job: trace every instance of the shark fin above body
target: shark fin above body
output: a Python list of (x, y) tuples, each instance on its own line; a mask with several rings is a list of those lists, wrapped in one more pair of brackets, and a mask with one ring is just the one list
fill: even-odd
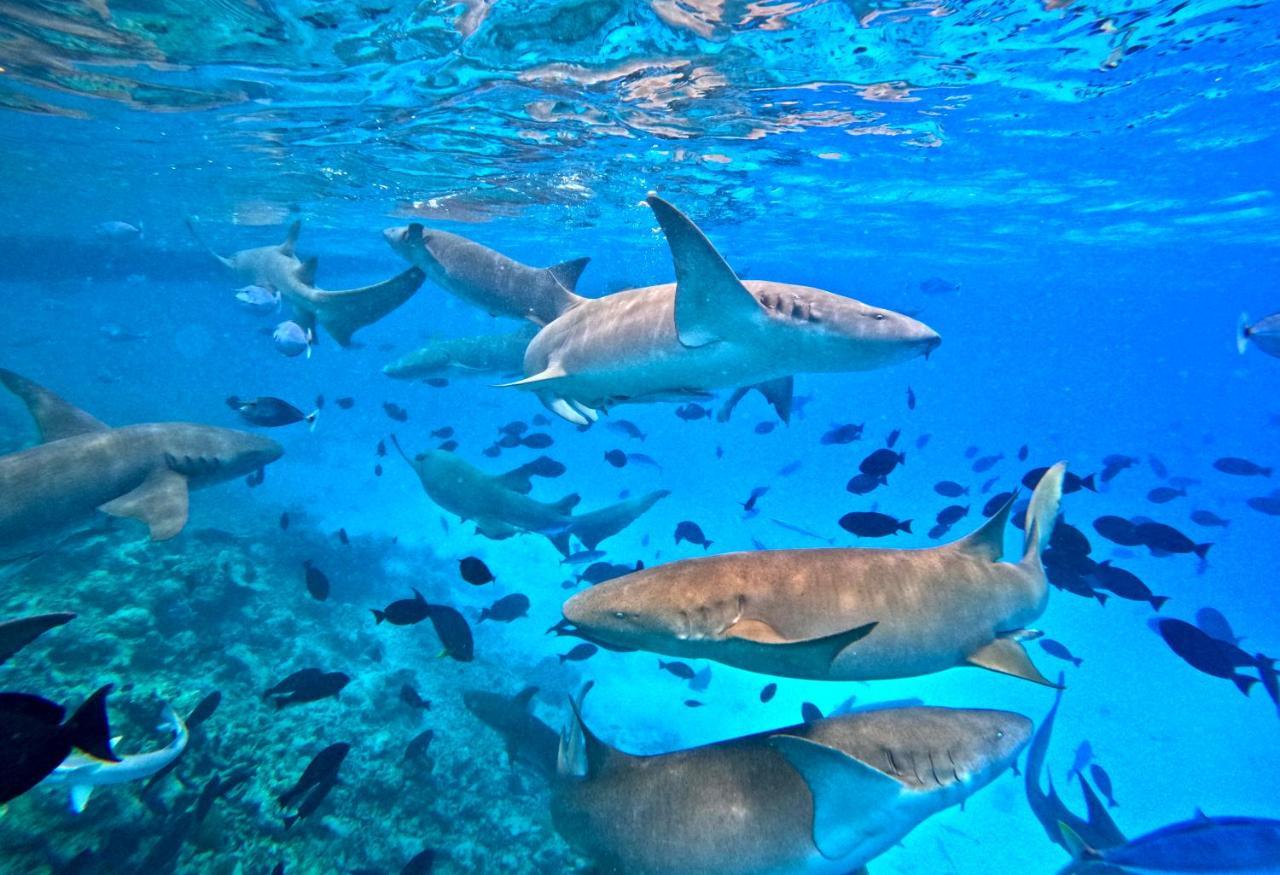
[(78, 815), (83, 812), (91, 796), (93, 789), (93, 785), (89, 784), (72, 784), (70, 787), (70, 809)]
[(1028, 680), (1054, 688), (1059, 688), (1059, 685), (1045, 677), (1034, 665), (1022, 644), (1013, 637), (1000, 637), (984, 645), (966, 657), (966, 662), (974, 666)]
[(0, 369), (0, 381), (26, 405), (39, 430), (42, 442), (50, 442), (79, 435), (109, 430), (109, 426), (40, 385), (9, 370)]
[(954, 546), (958, 549), (986, 559), (993, 563), (1000, 561), (1003, 555), (1003, 547), (1004, 535), (1010, 514), (1018, 496), (1016, 490), (1005, 502), (996, 513), (984, 522), (978, 529), (956, 542)]
[(575, 293), (577, 283), (591, 259), (586, 257), (569, 260), (545, 269), (552, 278), (568, 292)]
[(189, 508), (189, 491), (186, 477), (170, 469), (161, 467), (153, 470), (137, 488), (100, 506), (100, 510), (113, 516), (133, 518), (148, 524), (152, 540), (161, 541), (175, 537), (187, 523)]
[(586, 724), (581, 715), (582, 702), (591, 688), (590, 681), (577, 698), (569, 697), (571, 712), (568, 722), (561, 732), (557, 760), (557, 772), (561, 777), (587, 779), (597, 775), (604, 764), (610, 758), (623, 755), (611, 748), (594, 734)]
[[(284, 242), (278, 247), (280, 252), (285, 255), (294, 255), (296, 244), (301, 228), (301, 220), (295, 220), (291, 225), (287, 233)], [(314, 271), (314, 258), (307, 262), (312, 265)]]
[(317, 320), (341, 346), (348, 346), (355, 331), (380, 320), (409, 299), (425, 281), (425, 273), (419, 268), (413, 267), (390, 279), (367, 287), (339, 291), (313, 290), (308, 299), (315, 310)]
[(745, 322), (753, 322), (762, 311), (758, 302), (699, 228), (681, 211), (651, 192), (646, 200), (662, 227), (670, 249), (676, 273), (675, 326), (680, 343), (687, 347), (699, 347), (734, 336)]
[(780, 753), (805, 781), (813, 797), (813, 816), (812, 837), (814, 845), (825, 858), (837, 860), (850, 854), (864, 837), (856, 828), (857, 819), (849, 817), (851, 811), (872, 811), (892, 805), (901, 794), (901, 785), (888, 775), (836, 749), (797, 736), (777, 735), (768, 739), (768, 744)]

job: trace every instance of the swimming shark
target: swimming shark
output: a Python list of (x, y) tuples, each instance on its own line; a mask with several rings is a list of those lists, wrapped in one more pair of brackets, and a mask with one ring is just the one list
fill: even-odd
[(563, 466), (547, 457), (541, 457), (501, 475), (487, 475), (450, 451), (430, 450), (409, 458), (393, 439), (396, 447), (415, 472), (429, 498), (442, 508), (464, 520), (475, 520), (477, 534), (496, 540), (503, 540), (521, 532), (543, 534), (565, 557), (571, 553), (570, 536), (576, 537), (588, 550), (627, 527), (670, 491), (659, 490), (579, 515), (570, 514), (581, 498), (575, 493), (555, 502), (545, 503), (529, 497), (532, 476), (556, 476), (563, 471)]
[(754, 873), (823, 873), (827, 875), (865, 875), (867, 862), (887, 850), (933, 813), (959, 803), (992, 781), (1013, 762), (1030, 737), (1032, 721), (1012, 712), (921, 707), (866, 710), (668, 754), (635, 757), (608, 747), (585, 727), (577, 706), (562, 738), (552, 810), (554, 825), (570, 844), (597, 860), (605, 871), (642, 875), (747, 875)]
[(780, 413), (789, 407), (793, 375), (798, 373), (865, 371), (928, 354), (942, 342), (935, 330), (907, 316), (817, 288), (771, 281), (741, 280), (698, 227), (681, 212), (653, 193), (646, 200), (664, 231), (674, 263), (677, 282), (614, 293), (601, 298), (580, 300), (546, 325), (530, 343), (524, 359), (524, 378), (504, 384), (535, 392), (547, 408), (579, 426), (595, 422), (600, 411), (618, 403), (702, 397), (714, 389), (757, 385)]
[(418, 223), (384, 229), (384, 237), (395, 252), (420, 269), (436, 284), (492, 315), (528, 320), (537, 325), (545, 325), (585, 299), (575, 293), (576, 284), (590, 258), (578, 258), (547, 268), (530, 267), (457, 234), (426, 228)]
[(152, 540), (166, 540), (180, 533), (188, 518), (189, 491), (248, 474), (280, 458), (284, 449), (273, 440), (234, 430), (180, 422), (144, 424), (112, 428), (43, 387), (11, 371), (0, 369), (0, 382), (24, 402), (37, 425), (42, 442), (30, 448), (0, 457), (0, 549), (52, 535), (100, 510), (114, 517), (129, 517), (147, 523)]
[(0, 622), (0, 665), (2, 665), (45, 632), (51, 629), (69, 622), (77, 616), (75, 613), (60, 612), (18, 618)]
[(146, 753), (122, 756), (118, 762), (105, 761), (77, 752), (71, 754), (47, 777), (41, 782), (43, 786), (68, 786), (70, 793), (70, 806), (75, 813), (82, 813), (94, 789), (98, 787), (126, 783), (147, 778), (166, 768), (182, 754), (188, 742), (188, 734), (185, 724), (167, 704), (164, 710), (164, 723), (160, 728), (168, 728), (172, 734), (172, 741), (164, 748)]
[(531, 702), (538, 688), (530, 686), (511, 696), (484, 690), (466, 690), (463, 694), (464, 704), (471, 713), (502, 736), (506, 749), (509, 763), (513, 765), (518, 762), (526, 763), (549, 781), (556, 775), (559, 740), (559, 734), (531, 712)]
[(475, 376), (487, 374), (508, 375), (521, 373), (525, 349), (536, 331), (533, 325), (519, 331), (503, 334), (437, 339), (385, 366), (382, 373), (397, 379), (425, 379), (436, 376)]
[(315, 286), (317, 259), (313, 257), (304, 262), (296, 256), (295, 247), (301, 226), (300, 222), (294, 222), (282, 244), (237, 251), (229, 256), (222, 256), (204, 242), (192, 221), (188, 220), (187, 225), (194, 238), (216, 259), (234, 273), (239, 281), (277, 292), (291, 306), (295, 316), (294, 321), (306, 331), (313, 331), (318, 322), (341, 346), (349, 346), (354, 332), (379, 320), (408, 300), (426, 278), (421, 270), (412, 268), (384, 282), (361, 288), (337, 291), (324, 290)]
[(1029, 503), (1022, 558), (1017, 562), (1002, 562), (1004, 530), (1016, 495), (974, 533), (947, 545), (918, 550), (827, 548), (753, 551), (690, 559), (641, 570), (574, 595), (563, 605), (563, 617), (594, 640), (687, 658), (704, 658), (767, 674), (807, 679), (858, 680), (912, 677), (967, 664), (1053, 686), (1034, 666), (1020, 641), (1038, 635), (1025, 627), (1044, 612), (1049, 594), (1040, 556), (1050, 537), (1059, 508), (1065, 464), (1060, 462), (1042, 476)]

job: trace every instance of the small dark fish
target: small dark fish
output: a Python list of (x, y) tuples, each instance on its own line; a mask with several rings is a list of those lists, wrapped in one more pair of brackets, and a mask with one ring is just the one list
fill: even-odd
[(414, 686), (410, 684), (406, 683), (402, 685), (399, 696), (400, 701), (408, 706), (417, 710), (431, 710), (431, 702), (422, 698)]
[(993, 467), (1004, 458), (1004, 454), (996, 454), (982, 457), (975, 460), (972, 466), (972, 471), (976, 473), (984, 473)]
[(755, 434), (760, 435), (768, 434), (774, 430), (777, 424), (775, 421), (763, 421), (756, 424), (753, 430)]
[(1203, 560), (1213, 544), (1209, 543), (1197, 544), (1181, 532), (1167, 525), (1154, 522), (1145, 522), (1135, 525), (1134, 536), (1140, 544), (1145, 546), (1157, 553), (1193, 553)]
[(471, 630), (464, 617), (453, 608), (441, 605), (432, 605), (429, 616), (447, 655), (460, 662), (471, 662), (474, 657), (474, 641)]
[(479, 586), (492, 582), (496, 579), (484, 562), (476, 557), (467, 557), (459, 561), (461, 577), (468, 583), (475, 586)]
[(280, 517), (279, 522), (279, 526), (281, 530), (285, 530), (289, 529), (290, 519), (288, 512), (283, 512)]
[(597, 653), (599, 649), (596, 645), (588, 642), (578, 644), (568, 652), (559, 655), (559, 662), (562, 664), (568, 661), (584, 661)]
[(420, 852), (410, 859), (400, 871), (400, 875), (428, 875), (432, 872), (438, 853), (435, 849), (428, 848)]
[(1091, 745), (1089, 741), (1085, 740), (1080, 743), (1075, 752), (1072, 766), (1068, 772), (1068, 776), (1074, 774), (1078, 776), (1082, 776), (1082, 771), (1092, 759), (1093, 753)]
[(1152, 470), (1159, 479), (1167, 479), (1169, 475), (1166, 465), (1158, 458), (1150, 454), (1148, 456), (1148, 463)]
[(980, 452), (980, 448), (974, 445), (970, 445), (964, 452), (964, 458), (969, 459), (973, 459)]
[(821, 437), (820, 443), (824, 445), (845, 445), (861, 439), (864, 431), (864, 424), (851, 424), (835, 425)]
[(916, 407), (916, 396), (911, 386), (908, 386), (907, 391), (907, 405), (909, 410), (914, 410)]
[(675, 410), (676, 416), (686, 421), (697, 421), (711, 416), (712, 411), (704, 406), (692, 402), (680, 406)]
[(375, 464), (374, 471), (375, 477), (381, 477), (383, 473), (383, 468), (381, 464)]
[(1087, 537), (1076, 527), (1067, 523), (1063, 519), (1059, 519), (1053, 529), (1049, 543), (1049, 547), (1061, 553), (1077, 556), (1088, 556), (1092, 550), (1092, 546)]
[(765, 486), (759, 486), (752, 489), (751, 493), (747, 501), (741, 504), (745, 512), (749, 512), (753, 511), (758, 500), (769, 491), (769, 487)]
[(1093, 570), (1093, 574), (1101, 587), (1122, 598), (1133, 601), (1147, 601), (1156, 612), (1168, 601), (1168, 597), (1154, 595), (1150, 589), (1133, 573), (1112, 565), (1110, 559), (1098, 564)]
[(1230, 624), (1222, 613), (1211, 607), (1204, 607), (1196, 612), (1196, 626), (1210, 636), (1219, 640), (1238, 645), (1243, 639), (1235, 635)]
[(940, 525), (951, 526), (968, 515), (970, 509), (969, 506), (961, 506), (957, 504), (949, 506), (938, 513), (935, 521)]
[(304, 561), (305, 581), (306, 588), (312, 597), (318, 601), (325, 601), (330, 593), (330, 583), (326, 575), (312, 564), (310, 560)]
[(1246, 505), (1252, 509), (1264, 514), (1271, 516), (1280, 516), (1280, 496), (1276, 495), (1253, 497), (1246, 500)]
[(765, 685), (762, 689), (759, 695), (760, 702), (767, 703), (773, 699), (777, 693), (778, 685), (772, 682)]
[(1097, 518), (1092, 525), (1096, 532), (1106, 539), (1122, 546), (1140, 546), (1142, 542), (1138, 534), (1136, 525), (1125, 518), (1112, 515), (1108, 515)]
[(1090, 774), (1094, 784), (1106, 799), (1109, 807), (1116, 807), (1118, 803), (1114, 800), (1112, 782), (1110, 777), (1104, 769), (1096, 763), (1090, 765)]
[(1002, 492), (994, 495), (987, 501), (982, 510), (983, 516), (988, 518), (992, 516), (1010, 500), (1014, 494), (1013, 492)]
[(678, 661), (665, 662), (659, 658), (658, 663), (658, 669), (666, 671), (678, 678), (685, 680), (691, 680), (695, 677), (695, 672), (688, 664)]
[(397, 422), (406, 422), (408, 418), (408, 412), (403, 408), (392, 402), (383, 402), (382, 406), (387, 416)]
[(228, 406), (237, 411), (243, 419), (255, 425), (266, 427), (280, 427), (304, 421), (313, 426), (319, 414), (319, 409), (309, 414), (305, 414), (297, 408), (281, 399), (267, 396), (250, 399), (241, 399), (235, 396), (225, 399)]
[(611, 465), (617, 468), (623, 468), (627, 463), (627, 456), (622, 450), (616, 449), (608, 450), (604, 455), (604, 459)]
[(1106, 456), (1103, 461), (1104, 466), (1099, 476), (1099, 480), (1104, 483), (1110, 482), (1122, 471), (1135, 465), (1139, 460), (1135, 458), (1117, 454)]
[(1020, 461), (1024, 461), (1028, 458), (1029, 452), (1028, 446), (1024, 443), (1019, 449), (1017, 453), (1017, 459)]
[(798, 471), (802, 465), (802, 460), (798, 459), (785, 465), (777, 471), (777, 475), (781, 477), (786, 477), (791, 475)]
[(999, 475), (990, 478), (985, 481), (980, 489), (980, 494), (987, 494), (990, 490), (1000, 479)]
[(536, 449), (544, 449), (549, 447), (555, 442), (551, 435), (541, 432), (537, 432), (521, 437), (520, 444), (527, 448)]
[(350, 539), (348, 534), (344, 528), (341, 528), (335, 533), (339, 540), (344, 545), (350, 545)]
[(704, 550), (710, 547), (713, 541), (708, 540), (698, 524), (691, 521), (686, 520), (678, 523), (675, 530), (674, 538), (676, 544), (686, 541), (697, 546), (702, 546)]
[(438, 449), (445, 452), (454, 452), (460, 444), (455, 440), (447, 440), (438, 446)]
[(278, 710), (288, 704), (312, 702), (331, 697), (336, 698), (340, 692), (351, 680), (349, 676), (340, 672), (324, 672), (320, 669), (310, 668), (293, 673), (278, 684), (266, 691), (264, 695), (272, 700)]
[(594, 585), (631, 573), (636, 570), (640, 570), (644, 567), (642, 562), (637, 562), (635, 568), (624, 565), (601, 561), (591, 564), (584, 570), (579, 579)]
[(883, 537), (893, 535), (899, 532), (911, 533), (911, 520), (900, 521), (893, 517), (886, 514), (875, 512), (850, 512), (840, 518), (839, 524), (842, 528), (858, 537)]
[(846, 490), (852, 494), (863, 495), (870, 493), (883, 484), (883, 478), (878, 476), (864, 473), (860, 473), (853, 476), (846, 484)]
[(425, 384), (434, 388), (442, 388), (448, 386), (449, 382), (447, 378), (437, 377), (424, 379)]
[[(1070, 494), (1085, 489), (1090, 491), (1097, 492), (1095, 478), (1092, 474), (1082, 478), (1068, 471), (1064, 476), (1062, 494)], [(1022, 479), (1022, 484), (1030, 489), (1034, 489), (1048, 469), (1047, 467), (1040, 467), (1027, 472)]]
[(643, 441), (646, 439), (646, 434), (634, 423), (628, 420), (622, 419), (609, 421), (607, 427), (625, 434), (629, 437)]
[(521, 445), (521, 436), (513, 434), (503, 434), (494, 444), (501, 449), (512, 449)]
[(415, 736), (407, 745), (402, 760), (408, 760), (419, 759), (425, 757), (429, 750), (430, 745), (434, 738), (434, 729), (427, 729)]
[(865, 474), (885, 479), (898, 465), (905, 464), (905, 453), (896, 453), (889, 449), (883, 448), (873, 452), (863, 459), (859, 466), (859, 471)]
[(370, 609), (375, 618), (375, 625), (380, 624), (385, 621), (398, 626), (414, 625), (428, 618), (432, 609), (425, 599), (416, 588), (412, 588), (415, 597), (393, 601), (382, 610)]
[(642, 453), (628, 453), (627, 457), (630, 462), (649, 466), (661, 470), (662, 466), (654, 459), (650, 456)]
[(969, 489), (959, 484), (952, 481), (942, 481), (934, 485), (934, 491), (943, 497), (954, 498), (969, 494)]
[(888, 434), (886, 441), (886, 446), (889, 448), (893, 448), (896, 444), (901, 434), (900, 429), (894, 429)]
[(355, 399), (351, 397), (340, 397), (335, 400), (336, 405), (341, 409), (348, 410), (352, 408), (355, 403)]
[(1064, 645), (1053, 639), (1041, 638), (1038, 643), (1045, 652), (1054, 657), (1073, 663), (1076, 667), (1080, 666), (1083, 660), (1079, 657), (1077, 657)]
[(380, 440), (376, 447), (376, 455), (379, 457), (385, 457), (387, 454), (387, 450), (385, 440)]
[(919, 436), (915, 443), (916, 449), (924, 449), (931, 440), (931, 434), (927, 433)]
[(298, 820), (306, 818), (315, 812), (336, 784), (336, 780), (319, 784), (311, 790), (293, 815), (287, 815), (283, 818), (285, 829), (290, 829)]
[(1147, 493), (1147, 499), (1153, 503), (1160, 504), (1164, 504), (1187, 495), (1186, 489), (1178, 489), (1168, 486), (1155, 487)]
[(1220, 472), (1237, 476), (1255, 476), (1270, 477), (1273, 469), (1269, 467), (1263, 467), (1247, 459), (1236, 457), (1225, 457), (1217, 459), (1212, 466)]
[(185, 720), (188, 730), (192, 729), (208, 720), (216, 710), (221, 700), (221, 692), (216, 690), (200, 700)]
[(528, 430), (528, 426), (524, 421), (510, 421), (498, 429), (499, 433), (518, 437), (524, 434)]
[(31, 789), (52, 773), (76, 747), (96, 758), (119, 762), (111, 748), (105, 698), (114, 687), (107, 685), (94, 692), (69, 719), (63, 722), (66, 713), (63, 707), (39, 696), (14, 692), (0, 693), (0, 773), (0, 804), (6, 803)]
[(1210, 511), (1206, 510), (1194, 510), (1190, 516), (1191, 520), (1197, 524), (1206, 527), (1229, 527), (1230, 521), (1222, 518)]
[(686, 699), (683, 703), (686, 707), (693, 708), (698, 708), (703, 707), (704, 703), (698, 700), (694, 699)]
[(823, 719), (823, 715), (820, 709), (815, 705), (809, 702), (803, 702), (801, 708), (802, 723), (811, 723)]
[(938, 523), (931, 527), (927, 535), (927, 537), (933, 540), (938, 540), (949, 532), (951, 527), (946, 524)]
[(1159, 634), (1174, 653), (1194, 668), (1207, 675), (1231, 680), (1246, 697), (1257, 679), (1238, 673), (1236, 669), (1243, 666), (1256, 665), (1256, 660), (1232, 643), (1212, 637), (1194, 625), (1178, 619), (1165, 617), (1151, 619), (1148, 624)]
[(499, 598), (487, 608), (482, 609), (477, 622), (481, 622), (487, 619), (507, 623), (526, 616), (530, 607), (530, 600), (525, 594), (516, 593)]
[(448, 439), (454, 436), (455, 432), (454, 428), (451, 426), (447, 426), (434, 430), (429, 433), (432, 438), (444, 439)]

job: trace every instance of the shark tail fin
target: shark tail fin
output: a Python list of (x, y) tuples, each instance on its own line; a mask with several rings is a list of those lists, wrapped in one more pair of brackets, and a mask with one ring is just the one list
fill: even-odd
[(527, 711), (532, 700), (539, 690), (538, 686), (528, 686), (521, 690), (514, 698), (514, 702), (523, 709)]
[(582, 717), (582, 704), (594, 683), (589, 681), (577, 698), (569, 697), (571, 712), (570, 719), (561, 732), (557, 760), (557, 773), (562, 777), (589, 778), (598, 773), (601, 766), (616, 753), (589, 729)]
[(108, 426), (84, 411), (72, 405), (51, 391), (36, 383), (9, 370), (0, 369), (0, 381), (24, 403), (36, 424), (43, 442), (49, 442), (76, 435), (109, 430)]
[(1047, 470), (1036, 486), (1031, 497), (1026, 516), (1023, 563), (1039, 566), (1041, 554), (1047, 546), (1059, 513), (1062, 494), (1063, 481), (1067, 467), (1066, 462), (1058, 462)]
[(1058, 827), (1063, 839), (1064, 845), (1074, 860), (1094, 860), (1101, 859), (1099, 852), (1091, 847), (1067, 823), (1059, 822)]
[(381, 319), (409, 299), (421, 285), (426, 276), (421, 269), (414, 267), (384, 282), (361, 288), (339, 291), (316, 291), (314, 298), (318, 321), (341, 346), (348, 346), (354, 332)]
[(189, 232), (198, 245), (205, 249), (211, 256), (228, 268), (232, 267), (231, 261), (214, 250), (203, 238), (199, 232), (197, 226), (197, 217), (190, 216), (185, 219), (185, 224)]
[(111, 748), (111, 736), (106, 707), (106, 698), (115, 686), (109, 683), (95, 691), (76, 711), (62, 727), (68, 739), (73, 746), (98, 759), (114, 762), (120, 761)]
[(668, 490), (658, 490), (637, 498), (630, 499), (572, 518), (566, 531), (574, 535), (589, 549), (595, 549), (599, 543), (624, 529), (652, 507), (658, 501), (670, 494)]

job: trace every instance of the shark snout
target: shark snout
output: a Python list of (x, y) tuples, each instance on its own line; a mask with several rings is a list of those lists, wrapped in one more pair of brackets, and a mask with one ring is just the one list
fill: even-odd
[(942, 340), (941, 336), (934, 330), (922, 325), (925, 332), (924, 336), (917, 340), (917, 344), (922, 350), (923, 355), (927, 360), (931, 353), (941, 344)]

